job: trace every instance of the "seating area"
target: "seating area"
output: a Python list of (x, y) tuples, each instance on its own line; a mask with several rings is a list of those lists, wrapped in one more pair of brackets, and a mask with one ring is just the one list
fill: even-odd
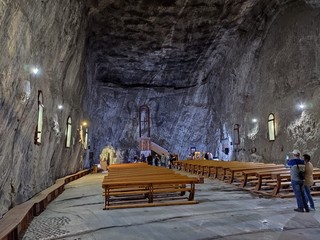
[(0, 240), (14, 240), (19, 239), (20, 232), (22, 232), (27, 229), (29, 224), (32, 220), (34, 216), (37, 216), (46, 209), (47, 205), (59, 195), (64, 191), (64, 186), (68, 183), (84, 176), (88, 174), (91, 171), (87, 169), (88, 170), (83, 170), (76, 173), (56, 180), (55, 184), (44, 190), (39, 193), (29, 200), (21, 204), (14, 207), (6, 213), (0, 221)]
[[(193, 204), (198, 202), (194, 200), (195, 194), (195, 184), (199, 183), (199, 179), (195, 177), (190, 177), (177, 173), (173, 170), (159, 167), (151, 166), (144, 163), (135, 163), (131, 164), (116, 164), (108, 166), (108, 175), (104, 177), (102, 184), (104, 199), (104, 209), (111, 209), (135, 207), (165, 206), (170, 205)], [(189, 196), (185, 196), (187, 192)]]
[[(220, 161), (198, 160), (182, 160), (174, 162), (174, 168), (185, 171), (190, 173), (208, 177), (215, 179), (218, 179), (227, 183), (236, 185), (244, 190), (249, 191), (254, 194), (257, 194), (268, 197), (278, 197), (282, 198), (289, 197), (293, 197), (294, 195), (290, 182), (290, 169), (285, 167), (283, 164), (272, 164), (248, 162), (230, 161)], [(314, 176), (314, 184), (311, 188), (311, 195), (320, 195), (320, 168), (314, 168), (313, 178)]]

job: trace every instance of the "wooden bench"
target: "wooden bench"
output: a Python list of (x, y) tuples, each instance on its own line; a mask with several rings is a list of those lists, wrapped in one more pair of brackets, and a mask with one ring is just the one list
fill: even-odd
[(205, 160), (180, 160), (176, 162), (176, 166), (179, 170), (183, 170), (187, 172), (199, 174), (203, 175), (204, 169), (204, 168), (209, 165), (217, 162), (219, 161)]
[[(249, 190), (254, 193), (271, 196), (279, 196), (279, 192), (281, 189), (286, 190), (291, 190), (290, 185), (290, 169), (286, 168), (282, 165), (259, 163), (250, 162), (228, 161), (191, 160), (184, 160), (176, 163), (183, 170), (201, 175), (204, 175), (238, 185), (245, 190)], [(315, 186), (312, 187), (313, 190), (320, 188), (317, 174), (318, 168), (314, 168), (314, 172)], [(312, 195), (319, 195), (320, 191), (312, 191)], [(274, 176), (280, 176), (280, 180), (276, 177)], [(250, 184), (250, 187), (246, 186)]]
[(241, 172), (241, 168), (244, 169), (249, 169), (261, 167), (266, 167), (271, 165), (273, 167), (278, 165), (273, 164), (269, 164), (249, 162), (229, 161), (220, 161), (200, 160), (185, 160), (177, 162), (181, 170), (195, 174), (201, 175), (201, 176), (205, 175), (209, 177), (217, 178), (221, 180), (228, 179), (231, 184), (234, 178), (237, 173)]
[[(273, 188), (272, 195), (274, 197), (283, 197), (280, 192), (283, 189), (287, 189), (290, 187), (291, 183), (291, 177), (290, 173), (273, 173), (271, 178), (275, 180), (275, 184), (272, 184)], [(319, 169), (315, 169), (313, 173), (314, 182), (314, 186), (311, 188), (320, 187), (316, 184), (320, 183), (320, 171)], [(315, 193), (312, 194), (315, 195)]]
[(39, 193), (29, 200), (21, 204), (14, 207), (6, 213), (2, 219), (0, 219), (0, 240), (14, 240), (19, 239), (19, 236), (22, 231), (26, 230), (29, 224), (32, 220), (34, 216), (38, 216), (47, 206), (50, 202), (63, 192), (65, 184), (66, 184), (87, 174), (91, 171), (89, 170), (83, 170), (76, 173), (57, 180), (55, 184), (50, 187)]
[(172, 167), (179, 170), (182, 170), (182, 165), (185, 160), (177, 160), (172, 163)]
[[(154, 203), (155, 194), (164, 193), (178, 193), (182, 196), (184, 192), (189, 192), (188, 202), (166, 202), (165, 205), (185, 204), (196, 203), (198, 202), (194, 201), (195, 189), (195, 185), (198, 181), (198, 179), (184, 178), (170, 178), (166, 177), (166, 178), (141, 179), (119, 181), (107, 181), (107, 180), (102, 183), (102, 187), (104, 188), (105, 200), (105, 209), (135, 207), (158, 206), (164, 205), (161, 203)], [(129, 197), (136, 194), (142, 195), (149, 200), (147, 203), (138, 203), (134, 200), (132, 204), (127, 204), (127, 202), (124, 204), (118, 201), (116, 205), (111, 205), (110, 198), (113, 196)], [(189, 183), (190, 187), (186, 187)]]
[(193, 173), (197, 174), (202, 176), (209, 173), (208, 168), (210, 166), (212, 166), (216, 165), (218, 161), (206, 160), (197, 160), (192, 163), (194, 165), (194, 169)]
[(260, 191), (262, 187), (263, 182), (267, 180), (267, 179), (271, 179), (271, 181), (272, 181), (276, 180), (272, 177), (272, 175), (277, 173), (282, 174), (290, 173), (290, 169), (286, 168), (279, 168), (281, 169), (276, 169), (272, 171), (261, 172), (257, 172), (256, 175), (258, 179), (257, 183), (255, 187), (255, 191)]
[(213, 177), (223, 181), (227, 179), (232, 176), (230, 169), (237, 168), (243, 168), (261, 165), (264, 163), (243, 162), (232, 161), (230, 162), (220, 162), (217, 167), (210, 168), (210, 176), (214, 176)]
[[(117, 166), (110, 169), (110, 175), (104, 177), (102, 184), (104, 199), (104, 209), (109, 209), (135, 207), (142, 207), (157, 206), (198, 203), (194, 200), (195, 190), (195, 185), (200, 180), (196, 178), (192, 178), (175, 173), (173, 170), (150, 166), (140, 168), (138, 167), (132, 167), (126, 164), (122, 164), (124, 165), (118, 168)], [(184, 196), (186, 192), (189, 192), (188, 201), (175, 201), (180, 199)], [(172, 197), (171, 194), (179, 194), (176, 196)]]
[(234, 180), (237, 173), (241, 175), (242, 177), (244, 171), (253, 170), (257, 171), (261, 170), (265, 170), (278, 169), (279, 167), (279, 165), (271, 164), (250, 164), (246, 165), (240, 166), (226, 168), (226, 172), (224, 178), (225, 179), (226, 179), (228, 183), (232, 183)]
[(282, 165), (277, 165), (275, 166), (267, 166), (260, 168), (251, 169), (242, 171), (242, 178), (238, 177), (237, 180), (240, 181), (240, 186), (244, 189), (247, 185), (249, 181), (251, 185), (255, 185), (257, 184), (259, 180), (258, 179), (257, 174), (262, 173), (268, 172), (272, 172), (284, 169), (284, 166)]

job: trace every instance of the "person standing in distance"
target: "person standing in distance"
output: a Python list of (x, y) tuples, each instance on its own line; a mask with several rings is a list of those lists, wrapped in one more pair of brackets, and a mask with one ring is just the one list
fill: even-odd
[(310, 204), (310, 209), (311, 211), (315, 211), (315, 208), (313, 199), (311, 195), (311, 191), (310, 189), (314, 182), (313, 181), (313, 166), (311, 162), (310, 163), (311, 158), (310, 155), (306, 154), (303, 154), (303, 156), (305, 163), (305, 174), (304, 189), (306, 198), (306, 202)]
[(299, 171), (304, 171), (305, 167), (304, 162), (300, 157), (301, 154), (299, 150), (295, 149), (292, 153), (293, 153), (293, 158), (288, 160), (287, 165), (290, 167), (291, 183), (295, 196), (298, 208), (294, 209), (294, 211), (300, 212), (304, 212), (304, 208), (306, 212), (310, 212), (307, 202), (305, 198), (304, 185), (304, 180), (299, 178)]

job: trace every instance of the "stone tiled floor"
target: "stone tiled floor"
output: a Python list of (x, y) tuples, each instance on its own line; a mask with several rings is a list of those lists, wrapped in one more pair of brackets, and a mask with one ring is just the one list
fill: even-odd
[[(217, 180), (205, 179), (205, 184), (197, 184), (196, 199), (201, 203), (192, 205), (123, 209), (113, 210), (103, 210), (103, 201), (101, 183), (104, 175), (100, 173), (88, 175), (67, 185), (65, 191), (49, 205), (47, 209), (38, 217), (33, 220), (23, 239), (61, 239), (72, 240), (89, 239), (102, 240), (106, 239), (129, 240), (143, 239), (154, 240), (198, 240), (221, 239), (241, 240), (246, 239), (292, 239), (320, 239), (320, 216), (319, 212), (297, 213), (292, 210), (296, 207), (294, 199), (265, 199), (254, 196), (235, 187)], [(316, 208), (319, 201), (319, 197), (315, 197)]]

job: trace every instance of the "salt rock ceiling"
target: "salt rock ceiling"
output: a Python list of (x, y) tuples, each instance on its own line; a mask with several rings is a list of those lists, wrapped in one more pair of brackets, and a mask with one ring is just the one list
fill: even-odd
[(95, 79), (108, 85), (116, 87), (136, 86), (140, 87), (162, 87), (183, 88), (193, 86), (200, 81), (206, 81), (205, 76), (201, 79), (197, 79), (196, 74), (212, 51), (219, 46), (227, 32), (233, 31), (246, 33), (250, 31), (254, 32), (275, 13), (279, 6), (293, 1), (261, 0), (231, 0), (227, 1), (217, 0), (151, 0), (129, 1), (122, 0), (114, 1), (89, 1), (90, 10), (89, 15), (89, 53), (91, 61), (95, 62)]

